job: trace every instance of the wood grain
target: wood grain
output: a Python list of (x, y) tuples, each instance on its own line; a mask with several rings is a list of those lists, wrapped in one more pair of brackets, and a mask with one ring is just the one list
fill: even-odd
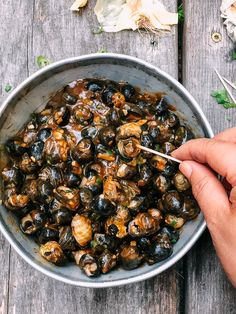
[[(24, 79), (28, 76), (28, 57), (27, 50), (29, 37), (30, 27), (32, 20), (32, 5), (24, 1), (3, 0), (0, 4), (0, 71), (1, 75), (0, 76), (0, 104), (7, 95), (5, 87), (8, 83), (14, 88)], [(0, 235), (0, 293), (0, 313), (3, 314), (8, 313), (9, 291), (9, 280), (10, 268), (9, 264), (10, 260), (10, 254), (11, 250), (9, 245), (2, 235)], [(2, 142), (0, 136), (0, 143)]]
[[(186, 18), (185, 22), (183, 48), (183, 83), (196, 99), (199, 103), (211, 124), (215, 133), (232, 126), (236, 126), (236, 109), (227, 110), (215, 103), (215, 101), (210, 95), (212, 90), (224, 89), (215, 74), (213, 68), (216, 67), (222, 75), (234, 82), (235, 78), (236, 61), (232, 61), (232, 52), (233, 44), (226, 34), (226, 32), (222, 24), (219, 11), (221, 0), (207, 1), (204, 0), (190, 1), (185, 0), (184, 5)], [(236, 293), (226, 278), (216, 255), (208, 233), (206, 233), (188, 255), (185, 261), (186, 268), (185, 277), (186, 281), (185, 288), (185, 313), (197, 314), (198, 313), (210, 314), (235, 313)], [(215, 43), (212, 39), (212, 34), (215, 32), (221, 33), (222, 39), (219, 43)]]
[[(12, 11), (16, 4), (9, 0), (3, 0), (0, 4), (0, 11), (3, 20), (7, 14), (14, 25), (14, 31), (10, 37), (6, 32), (1, 32), (2, 40), (11, 52), (6, 55), (4, 71), (5, 79), (10, 80), (16, 84), (37, 69), (35, 61), (36, 56), (43, 55), (54, 61), (64, 58), (98, 51), (101, 47), (111, 52), (115, 52), (129, 54), (143, 59), (155, 64), (177, 78), (178, 71), (177, 62), (178, 58), (177, 47), (177, 30), (170, 36), (160, 39), (156, 36), (145, 33), (122, 32), (117, 34), (107, 34), (93, 35), (92, 29), (99, 27), (92, 11), (95, 1), (90, 1), (88, 6), (79, 14), (74, 14), (68, 10), (73, 1), (59, 0), (41, 1), (37, 0), (31, 1), (24, 0), (18, 1), (16, 10), (18, 18), (8, 12), (10, 6)], [(153, 279), (140, 283), (118, 288), (97, 290), (77, 288), (60, 283), (41, 274), (30, 267), (15, 252), (11, 253), (8, 304), (7, 312), (12, 313), (66, 313), (123, 313), (151, 313), (162, 313), (171, 314), (180, 313), (181, 309), (182, 274), (182, 262), (163, 274)], [(8, 63), (17, 65), (17, 71), (6, 71)], [(168, 7), (172, 10), (176, 10), (177, 0), (171, 0)], [(16, 48), (17, 60), (14, 54)]]

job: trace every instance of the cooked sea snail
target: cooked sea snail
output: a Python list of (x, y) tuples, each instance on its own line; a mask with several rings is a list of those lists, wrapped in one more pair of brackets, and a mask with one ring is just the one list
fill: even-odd
[(85, 79), (71, 83), (49, 100), (47, 106), (40, 112), (33, 114), (31, 120), (14, 136), (5, 142), (5, 149), (8, 156), (8, 164), (2, 169), (3, 197), (3, 204), (18, 217), (21, 231), (26, 235), (30, 236), (40, 245), (39, 252), (44, 259), (59, 266), (74, 262), (87, 276), (92, 277), (107, 273), (119, 266), (129, 270), (139, 267), (143, 263), (154, 264), (162, 261), (172, 254), (174, 244), (178, 241), (181, 227), (188, 221), (197, 217), (199, 208), (191, 193), (190, 183), (178, 169), (178, 165), (174, 162), (141, 150), (138, 144), (168, 154), (193, 137), (193, 133), (187, 125), (182, 124), (177, 114), (165, 95), (144, 93), (126, 82), (116, 82), (94, 79)]

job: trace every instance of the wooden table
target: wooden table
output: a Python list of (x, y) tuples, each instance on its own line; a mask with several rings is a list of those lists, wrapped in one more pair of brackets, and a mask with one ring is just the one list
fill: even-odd
[[(236, 124), (236, 109), (227, 110), (216, 104), (210, 96), (212, 90), (222, 88), (213, 71), (215, 65), (222, 74), (234, 81), (236, 62), (231, 60), (233, 46), (224, 29), (219, 11), (221, 0), (184, 0), (185, 16), (184, 30), (176, 28), (173, 35), (161, 39), (152, 34), (127, 31), (116, 34), (103, 33), (95, 36), (92, 32), (98, 25), (92, 9), (96, 0), (89, 0), (89, 6), (80, 14), (74, 14), (68, 10), (73, 0), (0, 0), (0, 41), (1, 101), (7, 96), (4, 87), (8, 82), (14, 87), (38, 69), (34, 58), (39, 55), (43, 55), (54, 61), (73, 56), (97, 52), (101, 47), (111, 52), (128, 54), (148, 61), (177, 78), (181, 78), (183, 83), (199, 103), (216, 133)], [(217, 258), (208, 233), (206, 231), (193, 249), (176, 265), (161, 275), (143, 282), (118, 288), (94, 290), (70, 286), (48, 278), (28, 265), (12, 250), (4, 238), (0, 235), (0, 313), (70, 314), (77, 313), (85, 314), (112, 313), (132, 314), (157, 313), (172, 314), (176, 313), (197, 314), (224, 314), (236, 313), (236, 293), (227, 280)], [(174, 11), (177, 7), (177, 0), (165, 0), (169, 8)], [(222, 40), (216, 44), (211, 37), (214, 32), (219, 32), (222, 36)]]

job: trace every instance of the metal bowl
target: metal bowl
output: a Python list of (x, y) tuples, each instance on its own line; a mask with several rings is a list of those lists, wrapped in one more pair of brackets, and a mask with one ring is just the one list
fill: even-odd
[[(50, 65), (32, 75), (17, 87), (0, 107), (0, 139), (2, 144), (12, 135), (16, 133), (29, 118), (32, 113), (43, 108), (52, 94), (68, 83), (79, 78), (96, 77), (109, 79), (117, 81), (124, 80), (144, 90), (156, 92), (161, 91), (167, 94), (171, 103), (176, 106), (180, 117), (190, 125), (196, 135), (209, 137), (213, 135), (210, 125), (197, 103), (184, 87), (173, 78), (157, 68), (141, 60), (129, 56), (114, 54), (93, 54), (60, 61)], [(31, 265), (38, 270), (47, 275), (63, 282), (79, 286), (96, 288), (116, 286), (136, 282), (150, 278), (166, 270), (178, 261), (193, 245), (205, 229), (205, 223), (202, 213), (195, 220), (187, 223), (184, 227), (180, 239), (174, 247), (173, 255), (162, 262), (150, 266), (146, 265), (131, 271), (120, 269), (115, 270), (108, 274), (92, 279), (84, 275), (77, 266), (73, 264), (63, 267), (58, 267), (47, 262), (37, 253), (38, 249), (34, 241), (22, 234), (18, 226), (17, 217), (0, 205), (0, 230), (18, 253)], [(0, 160), (4, 160), (3, 152)]]

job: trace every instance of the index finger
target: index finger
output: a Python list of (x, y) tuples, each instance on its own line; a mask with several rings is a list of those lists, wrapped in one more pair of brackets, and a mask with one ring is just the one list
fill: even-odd
[(198, 139), (192, 140), (183, 145), (172, 153), (172, 156), (183, 161), (186, 160), (193, 160), (204, 164), (208, 164), (212, 169), (222, 176), (226, 177), (227, 181), (233, 186), (236, 186), (236, 145), (233, 143), (225, 142), (220, 140), (214, 139), (208, 139), (204, 138), (202, 139)]

